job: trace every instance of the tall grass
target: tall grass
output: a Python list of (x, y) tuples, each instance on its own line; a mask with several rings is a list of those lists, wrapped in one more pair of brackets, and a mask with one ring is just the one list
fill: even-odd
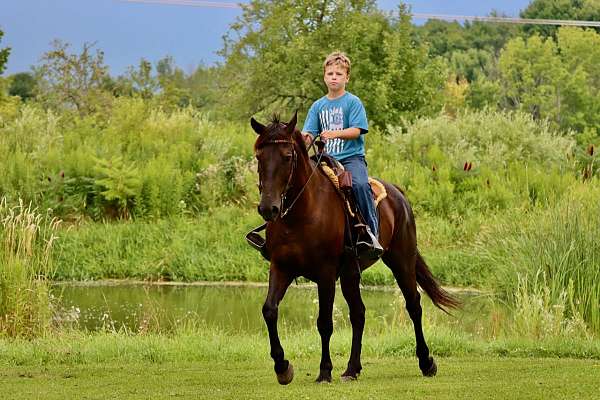
[(52, 320), (52, 307), (50, 302), (49, 285), (48, 277), (53, 276), (52, 267), (51, 249), (56, 238), (54, 234), (58, 226), (58, 221), (39, 214), (31, 205), (25, 205), (21, 201), (18, 206), (10, 207), (3, 198), (0, 202), (0, 242), (0, 335), (12, 337), (34, 337), (39, 336), (48, 331)]
[(535, 304), (542, 305), (541, 309), (559, 311), (565, 324), (580, 320), (585, 321), (591, 329), (600, 333), (600, 240), (600, 202), (600, 190), (596, 179), (587, 184), (582, 184), (572, 187), (572, 192), (556, 205), (547, 209), (533, 210), (527, 218), (515, 220), (505, 226), (499, 227), (490, 236), (485, 248), (480, 246), (479, 250), (483, 255), (483, 261), (497, 267), (497, 277), (494, 286), (502, 292), (520, 311), (530, 315)]

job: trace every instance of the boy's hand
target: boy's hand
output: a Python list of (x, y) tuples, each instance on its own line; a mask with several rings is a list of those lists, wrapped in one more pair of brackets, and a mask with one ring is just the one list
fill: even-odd
[(306, 132), (302, 132), (302, 136), (306, 147), (308, 148), (310, 146), (314, 139), (312, 135), (311, 134)]

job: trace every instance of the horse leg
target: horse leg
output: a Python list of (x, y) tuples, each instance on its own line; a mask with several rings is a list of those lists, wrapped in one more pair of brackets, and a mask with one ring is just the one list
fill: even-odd
[(332, 382), (331, 372), (333, 367), (331, 359), (329, 346), (331, 337), (333, 330), (333, 323), (332, 316), (335, 293), (335, 278), (331, 279), (327, 279), (318, 283), (319, 311), (317, 322), (317, 327), (321, 338), (322, 348), (322, 353), (320, 365), (320, 373), (315, 382)]
[(294, 373), (292, 365), (284, 357), (284, 351), (280, 342), (277, 329), (278, 311), (278, 306), (286, 291), (292, 281), (291, 277), (272, 266), (270, 270), (269, 279), (269, 285), (267, 297), (262, 309), (263, 316), (268, 330), (271, 350), (270, 354), (274, 361), (274, 368), (279, 384), (286, 385), (292, 381)]
[(344, 268), (340, 278), (342, 292), (349, 308), (349, 314), (352, 327), (352, 343), (351, 352), (346, 371), (342, 375), (342, 380), (356, 380), (362, 369), (360, 358), (361, 356), (362, 338), (365, 322), (365, 307), (361, 297), (360, 289), (359, 285), (360, 281), (360, 273), (356, 264), (356, 260), (351, 260)]
[(384, 263), (391, 269), (399, 287), (400, 287), (406, 302), (406, 308), (413, 323), (416, 340), (416, 352), (419, 362), (419, 366), (424, 376), (432, 377), (436, 375), (437, 371), (437, 367), (433, 358), (429, 354), (429, 350), (424, 337), (422, 326), (422, 310), (420, 302), (420, 295), (417, 289), (416, 272), (416, 251), (412, 254), (408, 252), (402, 252), (392, 247), (389, 253), (386, 253), (383, 258)]

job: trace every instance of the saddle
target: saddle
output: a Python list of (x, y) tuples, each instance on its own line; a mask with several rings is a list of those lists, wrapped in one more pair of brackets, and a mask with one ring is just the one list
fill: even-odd
[[(361, 214), (354, 197), (352, 189), (352, 176), (350, 172), (345, 170), (343, 165), (329, 155), (325, 154), (321, 156), (320, 170), (326, 175), (342, 197), (346, 205), (345, 210), (346, 214), (345, 245), (345, 250), (356, 256), (356, 243), (361, 235), (365, 234), (366, 226), (365, 219)], [(369, 176), (368, 181), (371, 187), (375, 209), (379, 204), (387, 195), (387, 191), (381, 182)], [(314, 157), (313, 160), (317, 161)]]

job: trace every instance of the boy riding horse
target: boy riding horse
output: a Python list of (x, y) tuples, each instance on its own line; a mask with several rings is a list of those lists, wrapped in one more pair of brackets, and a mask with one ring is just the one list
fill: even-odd
[(324, 81), (328, 90), (327, 94), (313, 103), (309, 110), (302, 133), (308, 146), (315, 137), (320, 136), (326, 145), (325, 151), (343, 165), (346, 171), (350, 171), (352, 178), (352, 190), (360, 212), (367, 224), (365, 237), (356, 244), (359, 256), (371, 259), (377, 259), (383, 253), (383, 249), (378, 240), (378, 219), (368, 178), (367, 165), (365, 159), (365, 140), (364, 136), (368, 131), (368, 123), (365, 109), (360, 99), (356, 96), (345, 90), (345, 85), (349, 82), (351, 63), (348, 57), (343, 53), (335, 52), (326, 57), (324, 64)]

